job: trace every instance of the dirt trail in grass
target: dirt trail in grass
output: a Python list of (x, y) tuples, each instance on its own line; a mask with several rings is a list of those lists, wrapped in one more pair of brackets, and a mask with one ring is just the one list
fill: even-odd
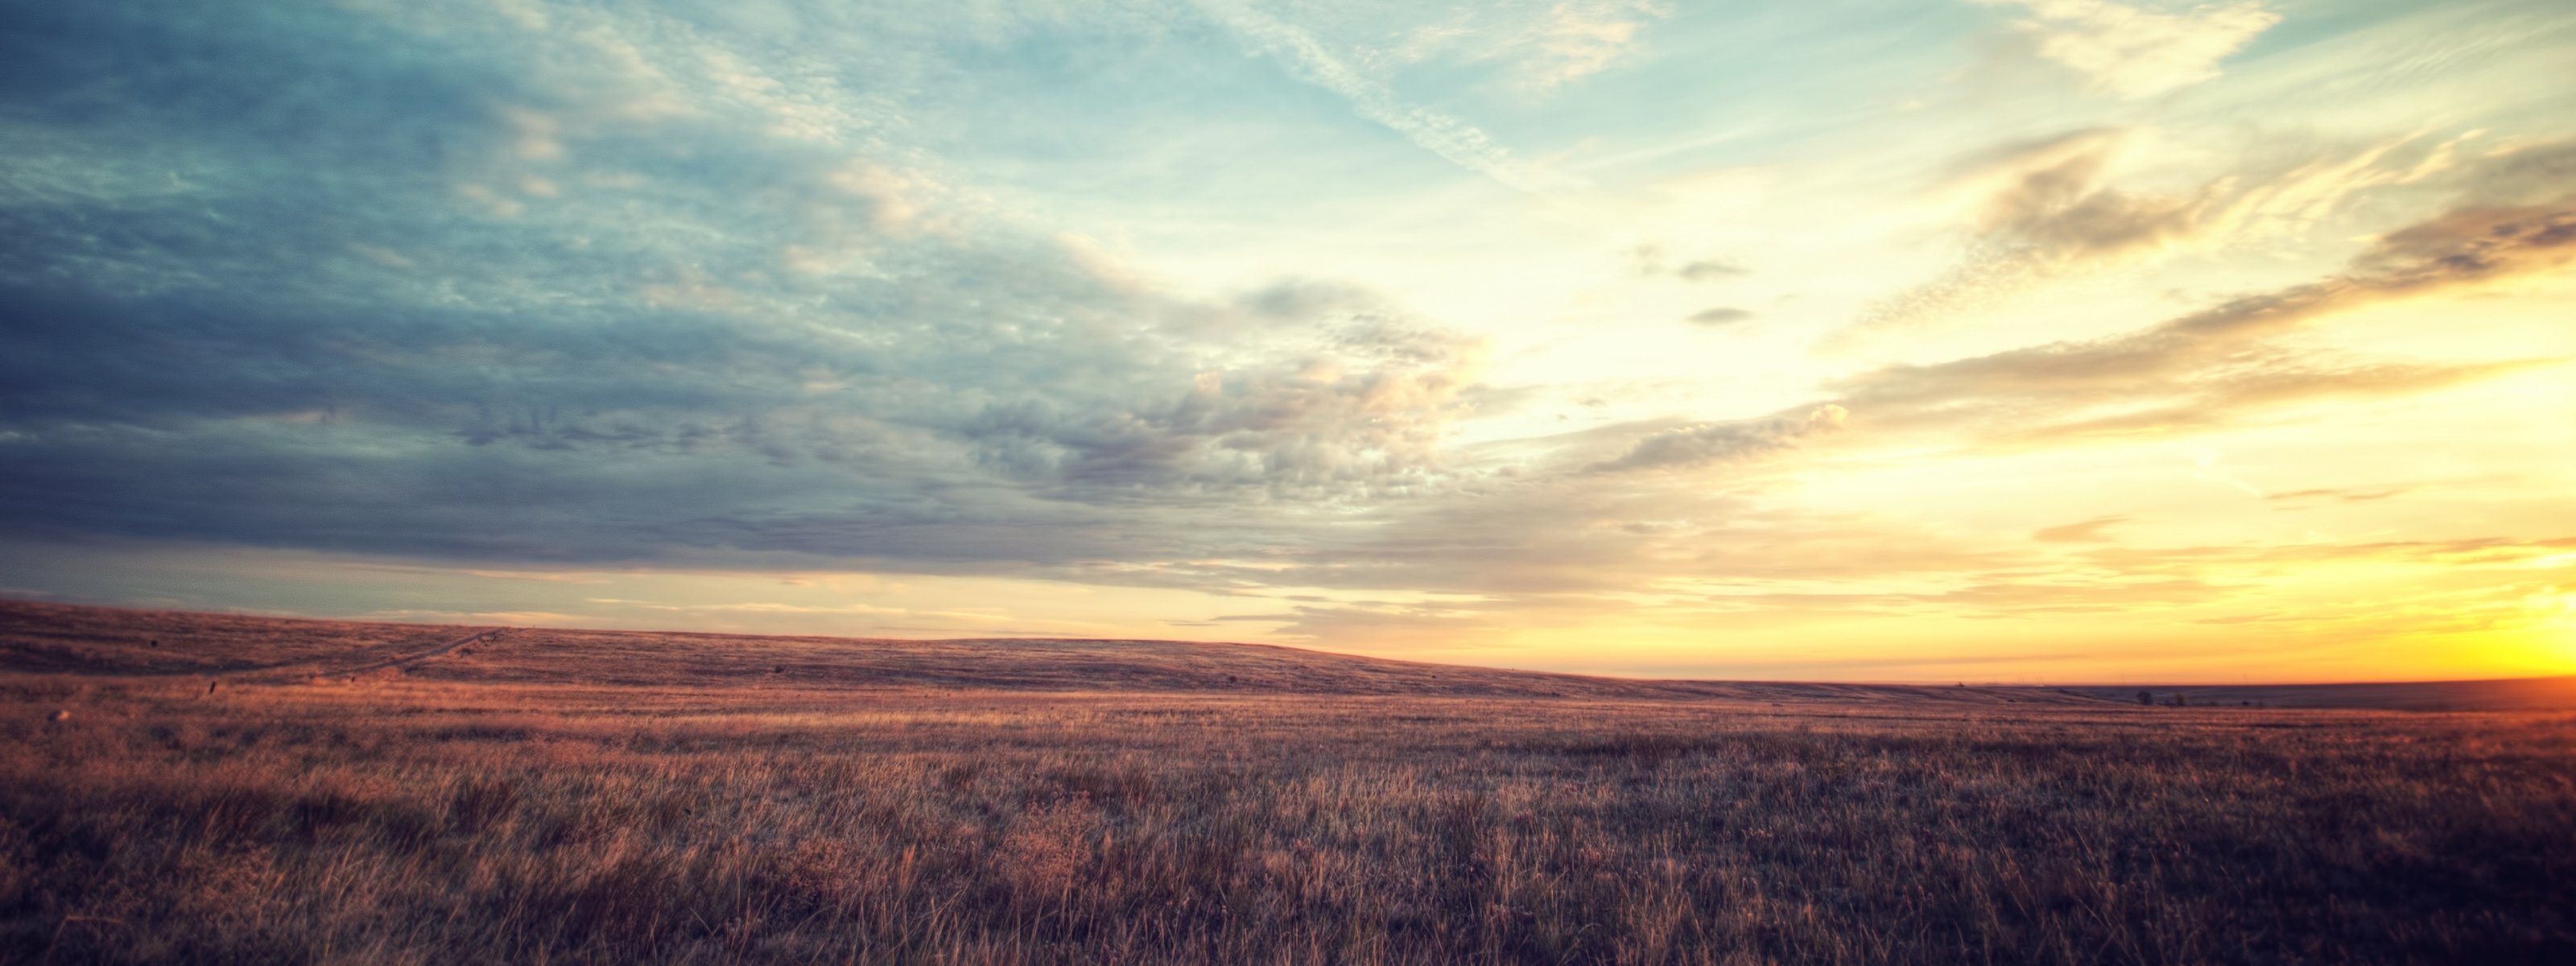
[(218, 670), (166, 670), (118, 672), (118, 676), (137, 677), (192, 676), (233, 680), (248, 680), (257, 677), (278, 678), (316, 676), (351, 676), (413, 665), (450, 654), (470, 644), (491, 639), (514, 628), (497, 627), (479, 629), (427, 650), (348, 667), (331, 667), (323, 660), (309, 659), (249, 667), (226, 668)]
[(416, 664), (452, 653), (469, 644), (492, 639), (513, 628), (499, 627), (484, 629), (459, 637), (431, 650), (354, 667), (329, 670), (321, 673), (344, 675), (359, 674)]

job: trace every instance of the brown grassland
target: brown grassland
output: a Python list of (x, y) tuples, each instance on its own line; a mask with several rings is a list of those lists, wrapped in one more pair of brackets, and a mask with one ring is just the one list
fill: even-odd
[(1277, 648), (1137, 642), (898, 642), (349, 624), (0, 603), (0, 962), (824, 962), (941, 963), (2576, 962), (2576, 714), (2164, 707), (2059, 690), (1637, 682), (1375, 661)]

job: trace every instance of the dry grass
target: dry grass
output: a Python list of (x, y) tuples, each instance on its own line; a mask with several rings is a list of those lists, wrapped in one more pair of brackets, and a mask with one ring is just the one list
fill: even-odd
[(243, 674), (313, 668), (325, 663), (366, 664), (432, 647), (461, 633), (460, 629), (422, 625), (279, 619), (259, 616), (114, 609), (0, 600), (0, 668), (10, 671), (132, 675)]
[[(679, 683), (730, 688), (963, 689), (1421, 695), (1935, 703), (1977, 705), (2032, 703), (2099, 705), (2104, 700), (2047, 690), (1629, 680), (1384, 660), (1272, 646), (1151, 641), (1015, 640), (914, 641), (513, 628), (497, 639), (403, 669), (412, 679), (484, 683), (579, 683), (647, 687)], [(0, 601), (0, 669), (100, 675), (210, 673), (236, 680), (306, 680), (436, 650), (472, 628), (316, 621)]]
[(795, 682), (767, 667), (761, 682), (522, 680), (526, 666), (581, 666), (582, 654), (561, 649), (504, 662), (517, 642), (347, 684), (239, 684), (207, 697), (194, 679), (0, 674), (0, 962), (854, 961), (859, 962), (2565, 962), (2576, 956), (2576, 720), (2563, 714), (2417, 715), (1881, 700), (1771, 701), (1196, 692), (1078, 693)]

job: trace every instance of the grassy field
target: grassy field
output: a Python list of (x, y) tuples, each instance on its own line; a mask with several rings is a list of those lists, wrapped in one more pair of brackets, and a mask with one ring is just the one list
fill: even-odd
[(511, 630), (442, 651), (478, 629), (307, 623), (6, 605), (0, 627), (0, 962), (940, 962), (949, 963), (2561, 962), (2576, 961), (2576, 716), (2565, 712), (2445, 713), (2144, 706), (2055, 690), (1631, 682), (1371, 661), (1283, 649), (1128, 642), (934, 644)]

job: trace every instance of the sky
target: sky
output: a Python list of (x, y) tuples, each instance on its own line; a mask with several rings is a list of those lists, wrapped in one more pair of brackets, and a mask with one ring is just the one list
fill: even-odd
[(2576, 8), (2559, 0), (1888, 0), (1884, 2), (802, 2), (798, 0), (131, 0), (110, 4), (0, 2), (0, 590), (27, 599), (417, 621), (915, 637), (1060, 636), (1252, 641), (1434, 661), (1652, 677), (2062, 683), (2392, 680), (2576, 673), (2576, 74)]

